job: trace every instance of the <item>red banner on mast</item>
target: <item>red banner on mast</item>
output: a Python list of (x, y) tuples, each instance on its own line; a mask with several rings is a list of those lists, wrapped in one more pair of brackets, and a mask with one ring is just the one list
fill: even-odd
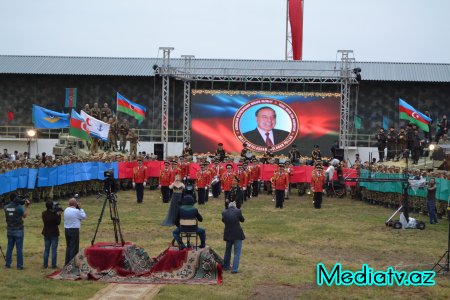
[(289, 17), (291, 32), (292, 40), (293, 60), (302, 60), (303, 26), (303, 0), (289, 0)]

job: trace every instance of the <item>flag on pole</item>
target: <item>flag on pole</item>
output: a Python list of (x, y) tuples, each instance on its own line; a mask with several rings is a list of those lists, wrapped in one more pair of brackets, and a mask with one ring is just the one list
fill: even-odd
[(383, 123), (382, 125), (384, 126), (382, 126), (385, 131), (387, 131), (389, 128), (390, 119), (386, 116), (383, 116), (382, 123)]
[(361, 129), (362, 125), (362, 118), (360, 116), (356, 115), (355, 120), (355, 129)]
[(90, 137), (86, 122), (74, 109), (72, 109), (70, 122), (69, 133), (72, 136), (78, 137), (78, 138), (86, 140), (90, 140)]
[(77, 99), (77, 88), (66, 88), (65, 99), (65, 107), (68, 108), (74, 108), (76, 107)]
[(12, 111), (8, 111), (7, 114), (7, 121), (9, 122), (13, 120), (14, 118), (14, 112)]
[(93, 138), (102, 139), (100, 140), (108, 141), (108, 135), (110, 127), (110, 124), (106, 123), (103, 122), (97, 119), (92, 117), (82, 110), (81, 110), (80, 114), (83, 119), (85, 120), (86, 124), (86, 128), (89, 132), (90, 136)]
[(428, 124), (432, 119), (428, 117), (414, 108), (406, 102), (403, 100), (399, 98), (399, 113), (400, 119), (402, 119), (407, 120), (416, 125), (421, 129), (426, 132), (429, 132), (429, 128)]
[(140, 124), (145, 118), (146, 108), (143, 106), (133, 102), (127, 99), (123, 96), (117, 92), (117, 111), (125, 113), (133, 117), (139, 121)]
[(33, 104), (32, 114), (32, 118), (35, 128), (42, 129), (49, 129), (68, 128), (70, 124), (70, 118), (69, 114), (60, 113), (53, 111), (47, 109)]

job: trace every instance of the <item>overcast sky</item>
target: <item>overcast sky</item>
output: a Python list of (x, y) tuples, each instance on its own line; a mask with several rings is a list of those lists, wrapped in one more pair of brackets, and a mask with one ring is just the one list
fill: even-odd
[[(285, 45), (286, 0), (280, 0), (70, 0), (0, 0), (0, 55), (47, 55), (70, 56), (133, 57), (157, 57), (159, 46), (174, 46), (173, 58), (189, 53), (199, 58), (266, 59), (284, 59)], [(450, 63), (450, 0), (304, 0), (304, 60), (335, 60), (337, 49), (353, 49), (356, 61), (423, 62)]]

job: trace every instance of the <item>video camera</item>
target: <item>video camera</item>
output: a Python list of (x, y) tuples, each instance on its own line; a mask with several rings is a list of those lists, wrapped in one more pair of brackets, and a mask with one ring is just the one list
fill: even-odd
[(16, 203), (20, 205), (25, 205), (27, 206), (32, 203), (24, 196), (19, 194), (13, 193), (12, 193), (10, 197), (10, 202), (12, 202)]
[(105, 178), (103, 190), (108, 194), (110, 193), (114, 193), (115, 191), (114, 173), (114, 169), (110, 169), (105, 171), (104, 172), (104, 176)]
[(61, 206), (59, 202), (55, 201), (53, 201), (52, 211), (56, 212), (60, 212), (64, 211), (64, 210)]

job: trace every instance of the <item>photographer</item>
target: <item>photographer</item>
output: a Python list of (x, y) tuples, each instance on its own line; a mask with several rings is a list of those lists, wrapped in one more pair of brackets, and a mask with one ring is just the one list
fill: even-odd
[(81, 224), (81, 220), (86, 219), (86, 215), (85, 211), (81, 208), (81, 204), (74, 198), (69, 199), (69, 206), (64, 211), (64, 221), (66, 244), (66, 249), (65, 266), (73, 259), (79, 251), (79, 231)]
[(18, 271), (23, 269), (23, 248), (24, 232), (23, 219), (27, 217), (27, 209), (30, 203), (29, 201), (18, 196), (17, 194), (13, 193), (10, 197), (10, 202), (4, 207), (5, 215), (7, 226), (7, 238), (8, 240), (6, 256), (6, 268), (10, 268), (12, 260), (12, 252), (16, 244), (17, 267)]
[(430, 178), (427, 188), (427, 206), (430, 223), (431, 224), (438, 224), (438, 222), (436, 214), (436, 189), (437, 187), (435, 178)]
[(44, 226), (42, 232), (44, 239), (45, 246), (43, 260), (43, 266), (45, 269), (48, 268), (48, 260), (50, 252), (50, 247), (52, 252), (52, 257), (51, 261), (53, 269), (57, 268), (57, 252), (59, 236), (59, 226), (61, 222), (61, 214), (63, 211), (57, 202), (55, 204), (51, 201), (46, 201), (46, 210), (42, 212), (42, 218)]

